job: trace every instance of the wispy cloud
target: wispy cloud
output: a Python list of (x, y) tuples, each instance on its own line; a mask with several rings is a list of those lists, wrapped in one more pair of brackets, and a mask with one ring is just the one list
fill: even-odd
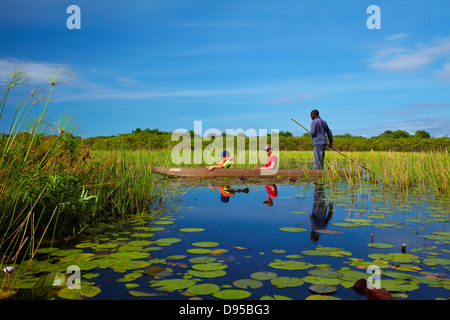
[(252, 23), (242, 22), (231, 21), (227, 21), (225, 22), (212, 22), (200, 23), (196, 22), (190, 23), (180, 23), (173, 25), (177, 27), (198, 28), (221, 27), (246, 27), (253, 26), (253, 24)]
[[(385, 43), (384, 46), (376, 50), (373, 55), (372, 62), (368, 67), (383, 71), (406, 72), (415, 71), (426, 67), (439, 60), (450, 57), (450, 38), (442, 38), (430, 44), (416, 44), (414, 48), (409, 48), (404, 46), (394, 45), (394, 46), (389, 43)], [(444, 68), (444, 74), (448, 71)], [(398, 34), (397, 39), (401, 38)]]
[(30, 60), (24, 60), (24, 61), (13, 58), (8, 58), (6, 59), (0, 59), (0, 83), (6, 83), (6, 81), (9, 76), (14, 70), (17, 67), (25, 70), (28, 76), (32, 82), (47, 82), (47, 75), (53, 71), (62, 67), (63, 65), (61, 64), (45, 62), (38, 62)]

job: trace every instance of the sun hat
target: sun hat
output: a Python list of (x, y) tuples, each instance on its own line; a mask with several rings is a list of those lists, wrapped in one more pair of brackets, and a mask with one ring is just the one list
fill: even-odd
[(270, 149), (272, 149), (271, 146), (272, 145), (266, 145), (264, 148), (266, 151)]

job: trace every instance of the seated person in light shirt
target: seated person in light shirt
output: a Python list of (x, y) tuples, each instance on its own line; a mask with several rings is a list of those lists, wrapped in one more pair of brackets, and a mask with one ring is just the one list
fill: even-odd
[(265, 148), (268, 159), (264, 167), (255, 167), (252, 169), (275, 169), (278, 160), (277, 158), (272, 152), (271, 145), (266, 145)]
[(229, 168), (231, 165), (234, 158), (228, 156), (230, 155), (228, 151), (224, 150), (220, 155), (222, 158), (219, 163), (215, 166), (210, 166), (209, 165), (208, 170), (211, 171), (215, 169), (225, 168)]

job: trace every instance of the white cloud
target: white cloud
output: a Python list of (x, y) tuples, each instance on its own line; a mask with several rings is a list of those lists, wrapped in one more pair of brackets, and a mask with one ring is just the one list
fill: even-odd
[(434, 76), (440, 80), (447, 82), (450, 82), (450, 63), (447, 63), (443, 64), (443, 69), (435, 72), (434, 75)]
[(419, 44), (413, 49), (400, 46), (389, 46), (376, 50), (372, 62), (369, 67), (383, 71), (396, 71), (405, 72), (414, 71), (428, 66), (432, 63), (444, 58), (450, 58), (450, 38), (444, 38), (427, 45)]
[(41, 62), (37, 62), (29, 60), (23, 61), (13, 58), (7, 59), (0, 59), (0, 82), (6, 83), (11, 74), (17, 66), (20, 69), (25, 70), (28, 77), (30, 81), (35, 82), (43, 82), (47, 83), (47, 75), (53, 71), (62, 67), (64, 65), (55, 63)]

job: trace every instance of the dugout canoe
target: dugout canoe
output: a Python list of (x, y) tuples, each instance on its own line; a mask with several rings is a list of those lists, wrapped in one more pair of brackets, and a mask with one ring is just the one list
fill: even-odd
[(208, 178), (241, 178), (243, 177), (248, 178), (252, 177), (267, 178), (278, 178), (282, 177), (291, 178), (315, 178), (322, 177), (323, 171), (321, 170), (284, 169), (273, 170), (267, 169), (253, 169), (223, 168), (210, 171), (205, 167), (166, 167), (156, 166), (152, 168), (152, 172), (167, 175), (179, 177)]

